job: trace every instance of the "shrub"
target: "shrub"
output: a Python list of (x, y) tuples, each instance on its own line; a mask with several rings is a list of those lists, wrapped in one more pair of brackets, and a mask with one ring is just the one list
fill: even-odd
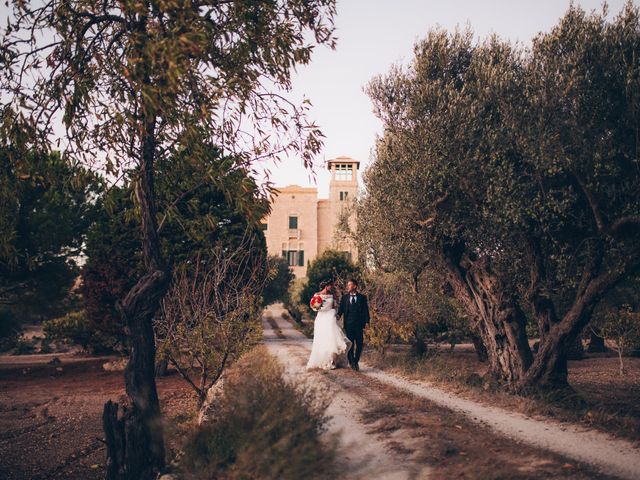
[(283, 256), (268, 256), (269, 277), (263, 291), (263, 301), (264, 305), (269, 305), (276, 302), (281, 302), (286, 303), (290, 301), (289, 296), (289, 289), (294, 278), (293, 273), (289, 266), (287, 261)]
[(326, 402), (305, 387), (300, 387), (284, 379), (282, 368), (272, 356), (268, 355), (263, 347), (258, 347), (243, 357), (228, 373), (221, 398), (216, 408), (216, 416), (211, 422), (197, 429), (186, 441), (181, 468), (186, 478), (197, 479), (222, 478), (228, 479), (303, 478), (320, 478), (332, 476), (335, 457), (335, 444), (327, 445), (318, 438), (326, 426)]
[(284, 305), (288, 313), (291, 317), (296, 323), (301, 324), (303, 323), (303, 314), (299, 306), (294, 304), (287, 303)]
[(415, 311), (412, 307), (413, 305), (406, 293), (406, 288), (400, 288), (401, 284), (398, 277), (394, 275), (376, 275), (369, 278), (364, 292), (368, 297), (369, 307), (371, 319), (370, 324), (365, 331), (367, 344), (384, 355), (387, 345), (398, 340), (405, 342), (409, 340), (414, 328), (415, 316)]
[(289, 300), (292, 304), (298, 304), (302, 303), (301, 298), (302, 298), (302, 294), (307, 282), (307, 279), (303, 277), (304, 278), (298, 278), (294, 279), (290, 285), (288, 294)]
[(18, 341), (21, 328), (19, 323), (13, 312), (6, 308), (0, 308), (0, 351), (7, 351), (13, 349), (16, 345)]
[(311, 262), (307, 271), (307, 280), (300, 294), (299, 302), (308, 308), (309, 302), (314, 294), (320, 290), (320, 282), (326, 279), (331, 279), (338, 283), (338, 287), (351, 276), (359, 276), (359, 270), (350, 259), (348, 253), (332, 250), (327, 250)]
[(172, 284), (161, 304), (161, 310), (154, 320), (154, 326), (159, 357), (167, 360), (194, 390), (201, 406), (204, 401), (208, 391), (223, 374), (229, 363), (236, 360), (260, 340), (262, 333), (260, 320), (262, 308), (261, 295), (266, 279), (264, 263), (256, 257), (247, 256), (246, 252), (252, 250), (253, 242), (248, 242), (233, 249), (218, 247), (209, 253), (209, 260), (204, 260), (198, 255), (192, 262), (183, 264), (176, 270)]
[(24, 355), (31, 354), (35, 352), (35, 348), (34, 341), (23, 337), (19, 337), (16, 342), (13, 351), (14, 355)]
[(432, 277), (426, 271), (412, 282), (406, 275), (398, 273), (372, 273), (367, 277), (364, 293), (368, 295), (372, 323), (366, 332), (368, 345), (383, 353), (390, 343), (412, 341), (417, 354), (422, 355), (426, 352), (428, 343), (449, 343), (452, 347), (470, 335), (469, 327), (455, 303), (439, 291)]
[(619, 362), (619, 371), (621, 375), (626, 373), (625, 367), (623, 361), (623, 357), (635, 348), (640, 342), (640, 312), (636, 311), (629, 305), (623, 305), (619, 309), (610, 311), (607, 315), (605, 321), (602, 326), (602, 333), (605, 338), (613, 342), (612, 347), (618, 354)]
[(90, 352), (95, 353), (113, 350), (118, 343), (116, 338), (108, 336), (96, 330), (92, 323), (88, 319), (84, 310), (69, 313), (61, 317), (49, 320), (43, 322), (43, 328), (46, 338), (51, 341), (77, 345)]

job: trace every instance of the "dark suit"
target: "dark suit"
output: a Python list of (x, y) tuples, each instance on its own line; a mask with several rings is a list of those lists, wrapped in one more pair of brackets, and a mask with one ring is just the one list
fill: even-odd
[(367, 297), (357, 292), (353, 302), (349, 293), (345, 293), (341, 299), (337, 315), (337, 317), (343, 316), (345, 332), (348, 338), (352, 343), (348, 355), (349, 362), (357, 365), (361, 355), (363, 347), (363, 330), (370, 320)]

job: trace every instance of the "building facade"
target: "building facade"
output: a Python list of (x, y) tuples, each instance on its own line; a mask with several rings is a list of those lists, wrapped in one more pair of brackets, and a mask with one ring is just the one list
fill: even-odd
[(316, 188), (302, 187), (295, 185), (277, 188), (271, 202), (271, 214), (263, 220), (263, 228), (269, 253), (273, 255), (281, 255), (286, 258), (296, 277), (305, 277), (308, 263), (327, 249), (333, 249), (346, 252), (355, 260), (357, 255), (356, 246), (346, 231), (355, 231), (356, 221), (355, 203), (358, 191), (357, 173), (359, 168), (359, 162), (349, 157), (338, 157), (327, 162), (327, 167), (331, 173), (329, 199), (319, 199)]

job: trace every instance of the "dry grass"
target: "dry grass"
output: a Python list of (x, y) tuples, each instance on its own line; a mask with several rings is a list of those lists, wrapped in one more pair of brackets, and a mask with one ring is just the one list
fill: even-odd
[(540, 416), (555, 418), (559, 420), (579, 423), (640, 442), (640, 405), (637, 401), (640, 396), (640, 359), (634, 358), (627, 359), (629, 373), (624, 377), (617, 374), (617, 360), (611, 357), (601, 356), (573, 362), (569, 366), (569, 379), (572, 390), (532, 396), (517, 395), (506, 392), (493, 382), (485, 380), (486, 365), (477, 361), (474, 351), (462, 349), (453, 351), (441, 350), (419, 359), (402, 345), (389, 349), (385, 357), (375, 353), (368, 354), (367, 361), (378, 368), (389, 370), (414, 379), (430, 381), (445, 389), (470, 399), (497, 406), (535, 417)]
[(274, 358), (267, 353), (265, 347), (257, 347), (229, 370), (225, 383), (223, 396), (216, 408), (216, 416), (212, 422), (194, 432), (185, 444), (185, 455), (182, 461), (183, 476), (193, 479), (267, 479), (329, 478), (334, 474), (335, 456), (335, 446), (321, 442), (320, 437), (325, 428), (326, 401), (318, 397), (312, 392), (296, 386), (284, 379), (282, 369)]

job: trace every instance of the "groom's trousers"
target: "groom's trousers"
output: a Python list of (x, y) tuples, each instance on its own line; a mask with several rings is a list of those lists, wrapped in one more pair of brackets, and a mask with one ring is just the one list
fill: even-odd
[(363, 328), (359, 326), (345, 325), (345, 331), (347, 338), (351, 341), (351, 345), (348, 353), (348, 357), (349, 361), (353, 363), (358, 364), (363, 348), (363, 338), (364, 340)]

